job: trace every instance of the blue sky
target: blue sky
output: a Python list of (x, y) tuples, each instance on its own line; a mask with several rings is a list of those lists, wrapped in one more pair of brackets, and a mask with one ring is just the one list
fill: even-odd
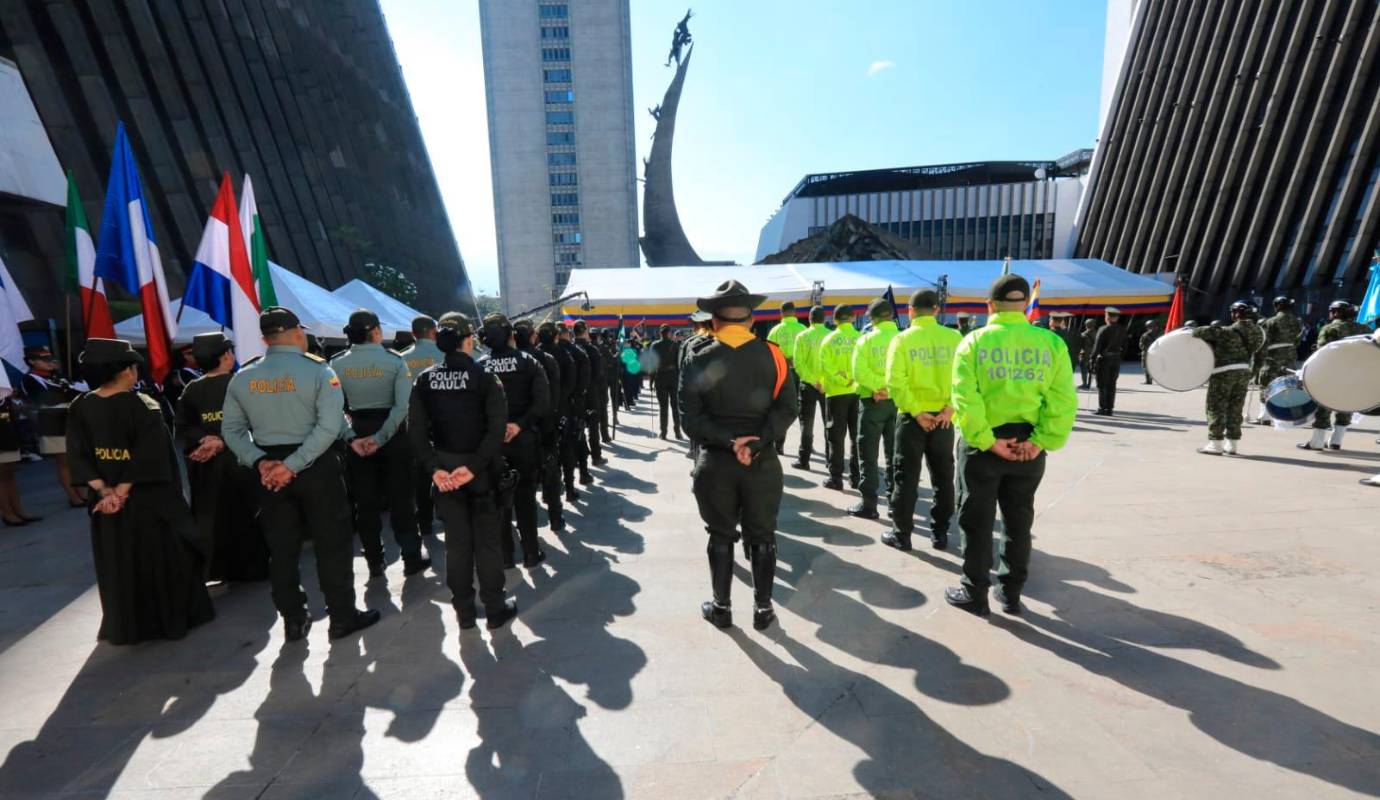
[[(675, 164), (677, 202), (688, 236), (704, 258), (752, 262), (760, 228), (799, 179), (807, 173), (991, 159), (1047, 159), (1090, 144), (1096, 139), (1106, 0), (700, 0), (690, 27), (697, 45), (677, 121)], [(476, 287), (493, 293), (498, 286), (478, 12), (476, 0), (383, 0), (384, 11), (460, 247)], [(663, 67), (672, 32), (690, 0), (631, 0), (637, 158), (647, 155), (653, 122), (644, 110), (659, 103), (672, 71)]]

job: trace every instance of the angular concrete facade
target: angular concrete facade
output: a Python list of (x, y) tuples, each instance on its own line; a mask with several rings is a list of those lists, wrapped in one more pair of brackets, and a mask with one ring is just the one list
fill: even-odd
[(1191, 283), (1196, 311), (1217, 312), (1237, 297), (1265, 299), (1284, 293), (1302, 301), (1305, 314), (1316, 314), (1334, 297), (1359, 300), (1380, 234), (1376, 187), (1380, 166), (1380, 4), (1358, 0), (1262, 0), (1250, 3), (1142, 0), (1134, 5), (1135, 16), (1095, 162), (1077, 246), (1078, 256), (1098, 257), (1141, 273), (1176, 271)]
[[(421, 307), (437, 310), (473, 307), (472, 293), (380, 8), (376, 0), (138, 0), (107, 2), (0, 0), (0, 56), (16, 62), (61, 163), (74, 172), (93, 230), (98, 230), (117, 120), (125, 121), (143, 178), (170, 281), (176, 286), (190, 265), (223, 170), (252, 176), (272, 259), (331, 289), (359, 275), (365, 260), (376, 259), (401, 269), (419, 285)], [(41, 314), (53, 315), (62, 256), (62, 208), (0, 199), (0, 240), (25, 291), (40, 298)]]
[(480, 0), (480, 11), (501, 295), (510, 313), (549, 301), (566, 285), (571, 269), (584, 266), (611, 268), (639, 266), (629, 12), (629, 0)]

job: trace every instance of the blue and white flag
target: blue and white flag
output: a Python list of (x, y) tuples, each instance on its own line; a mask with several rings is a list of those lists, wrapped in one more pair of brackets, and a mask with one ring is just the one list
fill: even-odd
[(1367, 325), (1373, 325), (1380, 316), (1380, 250), (1377, 250), (1371, 264), (1368, 286), (1358, 309), (1357, 321)]

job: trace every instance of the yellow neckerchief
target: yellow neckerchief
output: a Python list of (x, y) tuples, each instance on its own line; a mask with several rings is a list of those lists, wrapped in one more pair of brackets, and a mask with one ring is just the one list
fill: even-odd
[(731, 348), (736, 349), (756, 338), (748, 324), (729, 324), (715, 330), (715, 338)]

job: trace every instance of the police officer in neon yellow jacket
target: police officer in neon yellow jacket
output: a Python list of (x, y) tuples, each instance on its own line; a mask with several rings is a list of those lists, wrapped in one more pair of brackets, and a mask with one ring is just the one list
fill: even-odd
[(860, 334), (853, 325), (854, 311), (849, 305), (839, 304), (834, 311), (835, 330), (825, 337), (821, 345), (819, 377), (825, 401), (826, 414), (827, 454), (830, 477), (822, 484), (826, 488), (842, 490), (843, 456), (846, 435), (850, 455), (849, 460), (850, 484), (856, 489), (860, 482), (857, 446), (857, 430), (859, 399), (852, 372), (852, 355)]
[(940, 325), (936, 319), (940, 299), (934, 290), (920, 289), (911, 296), (911, 326), (891, 340), (887, 356), (886, 387), (897, 409), (895, 474), (889, 506), (894, 529), (882, 536), (883, 543), (901, 550), (910, 550), (922, 462), (927, 465), (934, 496), (930, 512), (931, 545), (940, 551), (947, 547), (949, 527), (954, 510), (954, 438), (952, 394), (952, 373), (955, 353), (963, 336), (956, 330)]
[(1034, 496), (1045, 471), (1045, 451), (1061, 449), (1071, 432), (1078, 407), (1066, 345), (1055, 333), (1029, 324), (1023, 312), (1031, 294), (1028, 282), (1017, 274), (999, 276), (990, 289), (988, 325), (967, 335), (958, 347), (953, 370), (954, 417), (963, 439), (959, 446), (959, 465), (965, 488), (958, 521), (964, 536), (964, 574), (960, 586), (945, 590), (948, 603), (983, 617), (989, 613), (988, 591), (993, 557), (992, 534), (997, 503), (1001, 504), (1006, 539), (1002, 551), (995, 596), (1007, 614), (1020, 614), (1019, 596), (1027, 577), (1034, 509)]
[[(807, 329), (799, 320), (796, 314), (796, 305), (790, 301), (782, 302), (780, 310), (781, 316), (781, 321), (770, 329), (767, 336), (768, 341), (778, 346), (785, 357), (788, 365), (793, 367), (797, 340)], [(782, 455), (785, 451), (785, 431), (783, 431), (781, 440), (777, 444), (777, 452)], [(792, 373), (796, 376), (791, 379), (796, 382), (799, 390), (798, 374)]]
[(860, 403), (858, 429), (858, 444), (862, 473), (860, 502), (847, 510), (850, 515), (868, 519), (878, 519), (877, 498), (879, 481), (878, 458), (879, 440), (882, 445), (886, 462), (886, 484), (889, 492), (893, 476), (894, 438), (896, 407), (889, 395), (886, 383), (886, 358), (889, 345), (898, 332), (894, 309), (889, 300), (878, 298), (868, 305), (867, 312), (873, 328), (858, 338), (852, 357), (852, 367)]
[[(823, 341), (831, 332), (825, 323), (826, 309), (821, 305), (812, 306), (809, 316), (811, 325), (795, 339), (794, 366), (800, 385), (799, 401), (800, 443), (797, 459), (791, 464), (794, 468), (808, 470), (814, 439), (814, 423), (817, 409), (822, 419), (826, 416), (825, 398), (821, 390), (820, 359)], [(828, 460), (828, 450), (826, 445), (826, 464)]]

